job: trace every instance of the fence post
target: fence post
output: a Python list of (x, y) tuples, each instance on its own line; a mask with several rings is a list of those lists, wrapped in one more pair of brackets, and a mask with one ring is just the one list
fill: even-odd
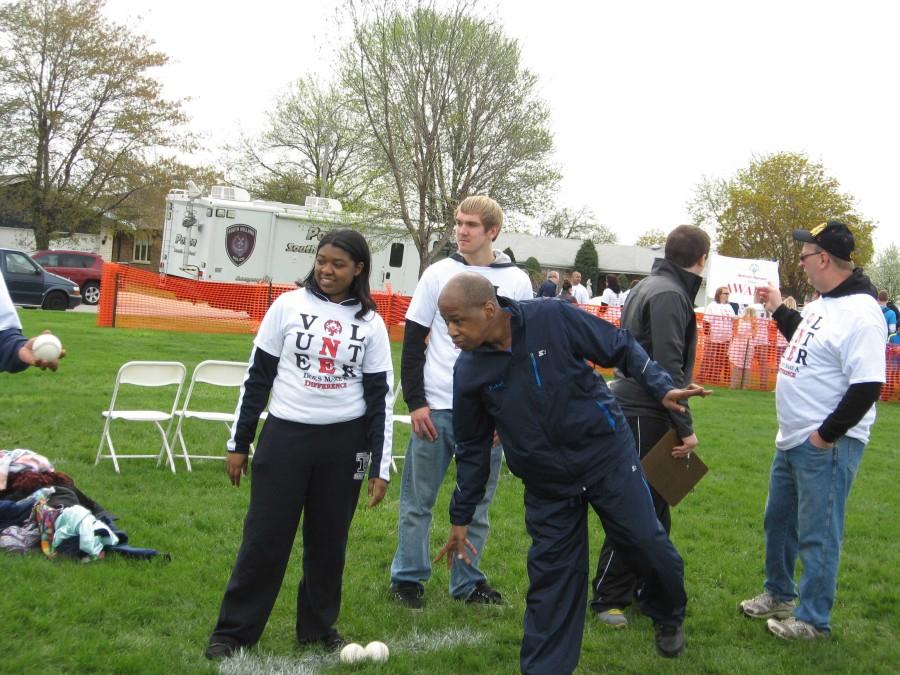
[(117, 270), (114, 275), (113, 299), (112, 308), (112, 314), (111, 327), (116, 328), (117, 306), (118, 295), (119, 285), (119, 273)]

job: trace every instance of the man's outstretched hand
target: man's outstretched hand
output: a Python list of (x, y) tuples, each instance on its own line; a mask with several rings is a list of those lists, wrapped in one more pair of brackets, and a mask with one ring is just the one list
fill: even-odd
[(693, 383), (682, 389), (673, 389), (668, 392), (662, 400), (662, 405), (669, 410), (681, 413), (685, 412), (685, 408), (681, 405), (680, 401), (689, 398), (697, 396), (705, 397), (713, 393), (713, 391), (706, 389), (699, 385)]

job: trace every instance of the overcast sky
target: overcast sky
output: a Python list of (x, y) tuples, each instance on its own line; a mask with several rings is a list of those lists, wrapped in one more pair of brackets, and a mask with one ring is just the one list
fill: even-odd
[[(558, 164), (564, 177), (556, 204), (576, 209), (587, 206), (627, 244), (649, 228), (667, 229), (689, 220), (685, 205), (702, 176), (728, 177), (757, 155), (780, 151), (804, 152), (824, 166), (856, 200), (859, 212), (877, 222), (876, 249), (900, 242), (900, 94), (897, 89), (900, 43), (896, 35), (900, 11), (893, 2), (762, 0), (747, 2), (683, 0), (679, 2), (557, 0), (545, 2), (501, 0), (484, 5), (500, 19), (507, 34), (520, 41), (525, 65), (539, 76), (540, 92), (550, 105)], [(343, 32), (337, 18), (340, 0), (289, 3), (279, 0), (228, 3), (206, 0), (108, 0), (107, 15), (151, 37), (172, 62), (159, 73), (169, 97), (193, 97), (187, 108), (196, 129), (205, 134), (211, 160), (220, 146), (236, 137), (239, 129), (256, 130), (287, 83), (308, 72), (328, 78), (332, 59)]]

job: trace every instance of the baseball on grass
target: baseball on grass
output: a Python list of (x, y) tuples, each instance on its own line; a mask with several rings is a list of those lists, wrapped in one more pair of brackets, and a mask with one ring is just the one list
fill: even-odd
[(367, 644), (365, 648), (365, 652), (369, 659), (375, 662), (384, 662), (388, 660), (389, 656), (389, 649), (385, 643), (378, 641), (374, 641)]
[(365, 660), (367, 656), (367, 651), (360, 644), (354, 643), (349, 643), (342, 648), (340, 652), (340, 660), (344, 663), (352, 664), (359, 663)]
[(61, 353), (62, 347), (60, 340), (54, 335), (48, 333), (37, 336), (32, 343), (32, 352), (36, 358), (42, 361), (52, 361), (58, 359)]

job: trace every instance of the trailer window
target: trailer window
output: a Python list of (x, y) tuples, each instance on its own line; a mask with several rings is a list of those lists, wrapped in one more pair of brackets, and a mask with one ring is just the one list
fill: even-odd
[(392, 243), (389, 260), (389, 266), (394, 267), (401, 267), (402, 265), (404, 250), (404, 244), (400, 243)]

